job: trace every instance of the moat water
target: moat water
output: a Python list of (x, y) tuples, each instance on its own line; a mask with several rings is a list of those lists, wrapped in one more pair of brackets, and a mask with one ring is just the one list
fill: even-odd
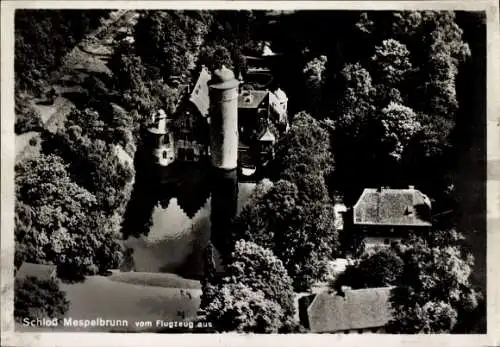
[[(195, 278), (203, 274), (203, 263), (202, 252), (210, 239), (211, 225), (210, 217), (211, 207), (211, 198), (203, 165), (200, 170), (188, 168), (180, 175), (163, 170), (161, 178), (137, 174), (133, 195), (133, 201), (129, 207), (130, 213), (124, 217), (134, 221), (129, 228), (132, 232), (142, 227), (149, 218), (152, 224), (144, 226), (145, 235), (136, 235), (128, 237), (125, 242), (125, 246), (133, 249), (133, 255), (135, 266), (135, 271), (154, 272), (166, 272), (175, 273), (185, 277)], [(240, 183), (238, 185), (237, 209), (238, 213), (256, 186), (255, 183)]]

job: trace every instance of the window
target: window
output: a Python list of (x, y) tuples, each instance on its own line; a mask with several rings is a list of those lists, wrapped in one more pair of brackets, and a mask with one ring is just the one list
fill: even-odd
[(178, 156), (180, 160), (184, 160), (185, 158), (185, 149), (181, 148), (179, 148), (178, 151)]
[(163, 154), (163, 159), (167, 159), (167, 151), (163, 151), (162, 156)]
[(193, 148), (192, 150), (191, 148), (186, 151), (186, 159), (189, 161), (193, 161), (194, 159), (194, 153)]

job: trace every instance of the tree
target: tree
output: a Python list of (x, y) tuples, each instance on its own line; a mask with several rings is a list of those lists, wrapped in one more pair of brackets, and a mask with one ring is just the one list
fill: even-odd
[(190, 69), (194, 67), (194, 61), (199, 52), (204, 37), (208, 30), (207, 26), (201, 18), (194, 12), (154, 11), (147, 11), (140, 17), (134, 30), (135, 46), (138, 54), (146, 64), (159, 68), (161, 76), (167, 81), (172, 77), (178, 77), (183, 75)]
[(328, 59), (326, 56), (322, 55), (308, 62), (304, 68), (303, 72), (306, 77), (308, 87), (313, 89), (320, 88), (324, 82), (324, 75), (326, 68), (326, 66)]
[(269, 248), (283, 263), (293, 281), (294, 290), (307, 290), (314, 280), (320, 279), (326, 271), (326, 262), (338, 251), (338, 236), (334, 224), (335, 215), (332, 205), (319, 202), (305, 201), (301, 203), (299, 193), (296, 185), (290, 182), (282, 180), (265, 190), (259, 190), (259, 195), (251, 197), (249, 203), (244, 206), (240, 214), (235, 221), (232, 236), (233, 240), (243, 239), (254, 242), (262, 247)]
[(14, 315), (15, 319), (20, 321), (26, 318), (31, 320), (44, 318), (51, 319), (55, 318), (62, 319), (68, 311), (70, 303), (66, 298), (66, 293), (60, 290), (59, 286), (55, 280), (42, 280), (35, 277), (29, 277), (24, 279), (16, 279), (14, 286)]
[(77, 11), (67, 10), (31, 10), (23, 9), (15, 12), (15, 72), (16, 90), (28, 90), (41, 96), (43, 89), (47, 83), (51, 72), (60, 65), (65, 54), (71, 50), (75, 45), (86, 34), (97, 27), (100, 23), (100, 19), (107, 14), (108, 10)]
[(321, 125), (318, 121), (305, 112), (302, 112), (294, 116), (289, 131), (277, 144), (275, 159), (272, 165), (272, 172), (277, 178), (290, 179), (293, 183), (295, 177), (308, 173), (318, 175), (324, 177), (329, 174), (333, 167), (333, 159), (330, 150), (330, 145), (329, 134)]
[(398, 86), (401, 82), (405, 80), (407, 75), (411, 72), (412, 66), (410, 60), (410, 53), (405, 45), (393, 39), (386, 39), (388, 40), (383, 40), (381, 46), (375, 46), (375, 52), (371, 59), (374, 65), (373, 71), (375, 76), (379, 78), (380, 82), (392, 86)]
[(329, 203), (330, 201), (326, 184), (325, 179), (322, 175), (311, 173), (303, 173), (297, 172), (295, 176), (288, 179), (296, 184), (298, 191), (300, 201), (305, 204), (308, 202), (313, 203)]
[[(113, 151), (112, 146), (101, 139), (108, 135), (100, 135), (107, 130), (97, 113), (89, 112), (93, 116), (87, 124), (77, 125), (71, 125), (71, 120), (65, 129), (59, 131), (55, 134), (47, 134), (43, 146), (44, 153), (54, 153), (62, 157), (69, 163), (68, 170), (73, 180), (81, 186), (87, 189), (96, 196), (99, 207), (105, 213), (112, 214), (118, 209), (124, 208), (130, 193), (126, 188), (133, 175), (132, 169), (125, 163), (121, 163)], [(87, 136), (97, 136), (93, 140)], [(75, 117), (77, 119), (81, 122), (83, 118)]]
[(277, 333), (281, 324), (282, 310), (278, 304), (266, 298), (262, 291), (254, 291), (244, 284), (236, 283), (232, 283), (224, 286), (219, 290), (213, 300), (206, 308), (206, 317), (207, 321), (211, 322), (216, 331), (225, 332), (232, 331), (230, 332)]
[(29, 104), (29, 101), (25, 98), (16, 95), (15, 100), (15, 133), (20, 134), (32, 131), (41, 131), (44, 125), (40, 114), (33, 106)]
[(303, 69), (303, 73), (305, 77), (306, 82), (306, 86), (309, 91), (311, 100), (312, 109), (316, 115), (318, 110), (321, 105), (323, 88), (325, 83), (325, 76), (326, 66), (328, 59), (326, 55), (322, 55), (308, 62)]
[(206, 66), (210, 71), (216, 71), (214, 70), (219, 69), (224, 65), (229, 69), (234, 70), (234, 65), (232, 57), (230, 51), (225, 47), (221, 45), (217, 45), (213, 47), (211, 46), (206, 46), (202, 48), (199, 59), (199, 63)]
[(405, 264), (401, 278), (401, 284), (394, 292), (391, 298), (391, 303), (395, 313), (393, 318), (389, 323), (387, 331), (401, 333), (435, 333), (452, 332), (459, 318), (466, 317), (477, 308), (481, 295), (474, 289), (469, 280), (473, 264), (472, 255), (464, 253), (458, 243), (462, 236), (453, 230), (437, 232), (435, 241), (430, 240), (426, 242), (421, 238), (414, 238), (402, 247), (403, 253), (402, 258)]
[(406, 148), (414, 136), (421, 130), (421, 126), (414, 111), (408, 107), (392, 102), (389, 105), (381, 110), (380, 120), (383, 133), (382, 141), (388, 152), (388, 155), (398, 161), (400, 160)]
[(271, 251), (251, 242), (241, 240), (236, 243), (229, 262), (225, 268), (225, 276), (222, 283), (241, 283), (257, 291), (259, 290), (263, 292), (266, 298), (278, 303), (283, 310), (284, 320), (292, 318), (295, 311), (293, 301), (293, 294), (292, 281), (282, 263)]
[(331, 286), (334, 290), (338, 291), (343, 286), (348, 286), (355, 289), (362, 288), (369, 288), (391, 286), (396, 286), (400, 284), (404, 264), (402, 260), (395, 249), (384, 247), (374, 252), (367, 252), (353, 265), (349, 265), (346, 269), (335, 281)]
[[(340, 167), (348, 172), (356, 171), (358, 162), (365, 162), (374, 166), (385, 164), (388, 158), (399, 162), (406, 149), (414, 138), (419, 135), (422, 128), (417, 115), (411, 108), (402, 104), (403, 100), (398, 89), (394, 88), (401, 82), (411, 65), (405, 61), (407, 50), (394, 41), (384, 41), (383, 46), (376, 48), (377, 52), (372, 59), (375, 63), (377, 74), (381, 83), (376, 85), (372, 84), (371, 74), (359, 64), (347, 65), (342, 71), (345, 88), (344, 96), (340, 104), (339, 118), (334, 121), (334, 133), (332, 137), (336, 139), (334, 146), (334, 151), (339, 157)], [(366, 148), (371, 148), (370, 156), (366, 154)], [(350, 165), (355, 158), (354, 166)], [(391, 49), (397, 52), (386, 51)]]
[[(205, 318), (217, 325), (219, 331), (227, 331), (231, 330), (253, 332), (290, 332), (296, 325), (293, 317), (295, 311), (293, 297), (292, 281), (288, 275), (282, 263), (271, 251), (251, 242), (240, 240), (234, 246), (234, 250), (228, 258), (223, 278), (215, 279), (204, 287)], [(242, 316), (250, 316), (248, 322), (238, 319), (230, 324), (227, 320), (229, 314), (236, 314)], [(249, 299), (249, 303), (242, 303), (239, 301)], [(260, 315), (266, 318), (251, 318)], [(234, 306), (238, 307), (237, 313), (234, 312)], [(258, 299), (263, 302), (257, 304)]]
[(340, 106), (338, 119), (335, 119), (336, 126), (342, 131), (348, 131), (348, 135), (354, 136), (358, 135), (362, 127), (375, 109), (373, 101), (376, 90), (373, 84), (371, 75), (369, 71), (362, 67), (359, 62), (354, 64), (346, 64), (340, 72), (344, 91), (339, 106)]
[(115, 85), (119, 91), (134, 90), (139, 89), (141, 84), (146, 79), (147, 71), (140, 56), (135, 53), (133, 45), (125, 41), (119, 44), (114, 51), (108, 63), (108, 66), (112, 72), (116, 83)]
[(67, 171), (67, 166), (59, 156), (42, 154), (38, 157), (31, 158), (16, 165), (16, 220), (15, 231), (17, 264), (26, 261), (38, 263), (49, 262), (58, 266), (58, 272), (64, 279), (77, 280), (86, 275), (93, 274), (117, 266), (121, 258), (122, 246), (116, 238), (117, 226), (115, 219), (102, 215), (98, 208), (96, 197), (92, 194), (72, 181)]
[[(323, 92), (332, 102), (321, 105), (321, 114), (327, 114), (331, 122), (332, 151), (336, 162), (336, 170), (329, 184), (330, 190), (339, 189), (347, 196), (358, 197), (361, 187), (387, 185), (395, 186), (411, 184), (417, 185), (440, 196), (448, 185), (442, 178), (456, 159), (450, 136), (454, 128), (459, 102), (456, 94), (458, 73), (471, 54), (468, 45), (464, 40), (454, 13), (445, 11), (420, 11), (387, 12), (381, 11), (358, 14), (358, 19), (353, 23), (346, 23), (352, 34), (345, 39), (336, 36), (334, 43), (342, 55), (330, 54), (325, 74), (327, 83), (323, 86)], [(386, 119), (392, 104), (407, 108), (400, 116), (407, 121), (389, 126), (393, 130), (385, 131), (381, 120)], [(318, 43), (314, 52), (328, 51)], [(306, 37), (313, 34), (303, 30)], [(395, 138), (406, 139), (402, 142)], [(352, 45), (353, 40), (359, 44)]]

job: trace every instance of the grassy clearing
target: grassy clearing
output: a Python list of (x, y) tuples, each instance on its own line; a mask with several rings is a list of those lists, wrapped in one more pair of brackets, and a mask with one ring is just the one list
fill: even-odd
[(167, 288), (190, 289), (202, 289), (199, 281), (183, 278), (177, 275), (169, 273), (160, 273), (138, 272), (120, 272), (107, 277), (113, 281), (146, 286), (150, 286)]
[(64, 66), (61, 68), (65, 71), (73, 71), (75, 70), (84, 71), (88, 73), (96, 73), (101, 74), (112, 75), (111, 70), (107, 66), (105, 62), (98, 57), (92, 55), (83, 51), (79, 47), (75, 47), (65, 58)]
[(115, 330), (134, 332), (139, 331), (151, 330), (151, 327), (137, 327), (134, 323), (151, 321), (155, 327), (156, 320), (171, 321), (193, 320), (199, 307), (201, 290), (197, 289), (185, 289), (165, 288), (124, 283), (110, 280), (108, 277), (96, 276), (87, 277), (86, 282), (74, 284), (62, 284), (60, 288), (67, 292), (67, 297), (70, 302), (70, 309), (66, 316), (75, 320), (100, 318), (110, 320), (125, 320), (129, 323), (127, 327), (95, 327), (79, 328), (59, 326), (55, 329), (39, 327), (29, 328), (16, 323), (16, 330), (24, 332), (30, 331), (34, 332), (53, 331), (84, 331), (105, 332)]

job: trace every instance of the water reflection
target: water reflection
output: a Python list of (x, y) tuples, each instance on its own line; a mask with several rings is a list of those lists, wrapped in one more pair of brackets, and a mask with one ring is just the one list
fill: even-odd
[[(131, 199), (124, 217), (123, 232), (126, 238), (125, 245), (132, 248), (136, 271), (155, 272), (170, 272), (191, 278), (199, 278), (203, 272), (203, 263), (202, 252), (210, 239), (211, 220), (210, 216), (211, 208), (210, 187), (214, 183), (211, 177), (208, 163), (193, 163), (187, 164), (175, 163), (165, 169), (146, 165), (136, 166), (136, 179)], [(254, 188), (255, 183), (239, 183), (237, 199), (235, 208), (240, 209)]]

